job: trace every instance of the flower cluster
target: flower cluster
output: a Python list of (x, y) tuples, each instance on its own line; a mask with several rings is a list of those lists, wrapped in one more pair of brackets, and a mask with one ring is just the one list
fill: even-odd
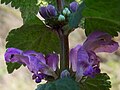
[[(61, 12), (58, 12), (56, 8), (52, 5), (50, 4), (47, 6), (40, 7), (39, 11), (40, 15), (44, 18), (47, 25), (51, 27), (55, 27), (53, 26), (59, 27), (60, 26), (61, 27), (65, 25), (68, 21), (68, 19), (71, 13), (73, 13), (77, 11), (78, 7), (79, 4), (77, 2), (74, 2), (70, 3), (69, 7), (65, 7)], [(52, 21), (53, 23), (54, 24), (51, 23)]]
[[(77, 45), (74, 49), (73, 47), (70, 51), (69, 58), (70, 56), (70, 63), (69, 65), (71, 69), (72, 67), (72, 71), (76, 73), (76, 81), (78, 81), (79, 82), (83, 76), (87, 76), (94, 77), (96, 73), (97, 74), (100, 73), (100, 58), (95, 54), (98, 52), (106, 52), (111, 53), (118, 49), (119, 46), (118, 43), (112, 40), (112, 36), (107, 33), (99, 31), (94, 31), (96, 32), (91, 33), (83, 44), (84, 45)], [(28, 50), (30, 51), (24, 51), (14, 48), (8, 48), (5, 54), (5, 58), (6, 62), (10, 62), (14, 63), (15, 62), (23, 64), (27, 66), (27, 67), (33, 74), (32, 78), (38, 83), (42, 81), (41, 80), (46, 78), (47, 76), (51, 76), (55, 78), (56, 79), (59, 75), (56, 74), (55, 71), (60, 68), (58, 68), (59, 57), (58, 55), (54, 53), (46, 55), (46, 56), (41, 53), (38, 53), (34, 51)], [(65, 77), (69, 77), (71, 73), (70, 73), (66, 70), (65, 70), (61, 72), (61, 78)]]
[[(45, 19), (51, 18), (57, 16), (58, 14), (57, 10), (53, 5), (49, 4), (49, 5), (45, 7), (46, 6), (40, 7), (39, 12), (41, 16)], [(59, 15), (58, 20), (59, 20), (60, 16), (61, 18), (62, 19), (61, 15), (62, 16), (64, 17), (65, 18), (64, 16), (63, 16), (64, 15), (70, 16), (68, 15), (72, 12), (76, 12), (78, 7), (78, 3), (74, 1), (75, 2), (70, 3), (69, 8), (69, 10), (66, 6), (61, 13), (62, 13), (64, 14), (63, 15), (62, 14)]]
[(70, 67), (72, 66), (73, 73), (74, 72), (76, 72), (76, 80), (79, 81), (81, 80), (82, 76), (87, 76), (94, 77), (95, 74), (100, 73), (100, 67), (99, 69), (100, 63), (100, 58), (95, 54), (98, 52), (106, 52), (111, 53), (118, 49), (119, 46), (118, 43), (112, 40), (112, 36), (107, 33), (102, 32), (98, 31), (96, 31), (92, 33), (88, 36), (87, 40), (82, 44), (84, 45), (78, 45), (74, 48), (71, 49), (70, 54)]
[(57, 76), (55, 72), (58, 67), (57, 68), (58, 64), (59, 58), (57, 54), (54, 53), (50, 54), (49, 54), (45, 56), (41, 53), (38, 53), (34, 51), (29, 50), (31, 51), (24, 51), (14, 48), (8, 48), (6, 53), (5, 54), (5, 58), (6, 62), (13, 62), (11, 63), (17, 62), (21, 64), (26, 65), (27, 67), (33, 74), (32, 78), (36, 80), (35, 81), (38, 83), (42, 81), (40, 80), (43, 79), (48, 75), (49, 76), (53, 76), (51, 77), (57, 78)]

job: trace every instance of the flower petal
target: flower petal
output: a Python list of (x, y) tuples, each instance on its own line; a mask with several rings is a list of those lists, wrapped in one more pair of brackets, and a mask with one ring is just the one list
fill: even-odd
[(72, 69), (75, 73), (77, 65), (77, 61), (78, 57), (77, 59), (78, 50), (79, 50), (81, 46), (79, 45), (75, 46), (77, 47), (71, 49), (70, 52), (69, 56), (70, 60), (69, 63), (69, 67), (70, 69), (72, 64)]
[(83, 43), (83, 47), (87, 50), (89, 50), (97, 52), (109, 52), (109, 53), (113, 52), (118, 49), (119, 46), (118, 43), (112, 40), (112, 36), (107, 33), (99, 31), (94, 31), (96, 32), (91, 33), (88, 37), (86, 41)]
[(15, 56), (18, 56), (22, 54), (22, 50), (21, 50), (14, 48), (8, 48), (4, 56), (5, 56), (6, 63), (7, 62), (15, 62), (19, 61), (19, 58)]
[(76, 77), (76, 81), (80, 81), (83, 75), (84, 76), (88, 76), (93, 77), (97, 72), (98, 74), (100, 70), (99, 67), (100, 59), (99, 58), (94, 52), (90, 51), (85, 51), (87, 50), (83, 48), (85, 47), (81, 47), (78, 51), (78, 52), (77, 56), (78, 54), (77, 58), (78, 62), (77, 60), (77, 66)]
[(34, 57), (38, 58), (38, 61), (39, 59), (42, 63), (46, 64), (46, 61), (44, 55), (42, 53), (38, 53), (32, 50), (27, 50), (29, 51), (24, 51), (23, 54), (25, 56), (36, 56)]
[(41, 73), (52, 76), (55, 78), (57, 78), (57, 76), (54, 71), (53, 71), (51, 67), (50, 67), (46, 64), (41, 61), (41, 59), (44, 59), (42, 58), (39, 57), (39, 58), (35, 56), (28, 56), (29, 60), (29, 64), (27, 64), (28, 69), (33, 73), (36, 74)]
[(97, 48), (93, 51), (95, 52), (107, 52), (111, 53), (117, 50), (119, 47), (118, 43), (112, 40), (109, 44), (105, 45), (101, 45)]
[(80, 82), (79, 81), (83, 78), (81, 77), (85, 74), (83, 74), (86, 68), (89, 67), (89, 57), (87, 51), (82, 47), (78, 50), (77, 57), (77, 66), (76, 77), (76, 81)]
[(58, 66), (59, 58), (57, 54), (49, 54), (47, 55), (46, 56), (46, 61), (47, 65), (51, 67), (55, 72)]
[(92, 66), (89, 66), (84, 72), (83, 74), (86, 76), (90, 76), (93, 77), (94, 75), (93, 76), (94, 70)]

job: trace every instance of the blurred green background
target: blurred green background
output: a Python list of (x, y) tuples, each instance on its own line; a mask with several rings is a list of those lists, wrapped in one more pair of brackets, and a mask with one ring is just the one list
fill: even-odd
[[(20, 9), (17, 9), (11, 8), (10, 4), (6, 6), (7, 5), (0, 4), (0, 90), (35, 90), (37, 84), (31, 79), (31, 74), (26, 67), (22, 67), (18, 70), (14, 71), (12, 74), (8, 74), (6, 68), (5, 62), (4, 60), (5, 44), (6, 44), (5, 39), (8, 34), (8, 32), (12, 29), (20, 27), (22, 25), (22, 21), (21, 14), (19, 10)], [(113, 54), (109, 54), (103, 53), (99, 54), (102, 60), (101, 66), (102, 72), (108, 73), (108, 74), (111, 78), (112, 86), (111, 90), (120, 90), (120, 57), (120, 49), (118, 49), (118, 51)], [(85, 36), (84, 30), (83, 30), (79, 28), (72, 32), (69, 37), (70, 43), (70, 48), (72, 48), (76, 46), (78, 44), (82, 44), (86, 37)], [(116, 37), (115, 40), (119, 41), (119, 45), (120, 43), (120, 34), (119, 37)]]

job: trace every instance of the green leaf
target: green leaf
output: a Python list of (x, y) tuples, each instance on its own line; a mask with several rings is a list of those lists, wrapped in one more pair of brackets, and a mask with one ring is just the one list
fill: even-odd
[(47, 83), (48, 84), (38, 85), (38, 86), (36, 90), (80, 90), (79, 85), (79, 84), (70, 78), (61, 78), (63, 79), (59, 79), (53, 82)]
[(74, 29), (72, 28), (77, 28), (82, 18), (82, 10), (84, 9), (85, 5), (85, 3), (83, 2), (79, 5), (78, 9), (75, 13), (71, 14), (68, 25), (69, 25), (69, 28)]
[[(6, 41), (7, 41), (6, 47), (9, 48), (13, 47), (16, 48), (23, 50), (35, 50), (37, 52), (41, 52), (45, 54), (50, 53), (52, 53), (54, 50), (56, 53), (60, 53), (60, 48), (59, 39), (57, 35), (46, 27), (43, 23), (44, 22), (40, 21), (37, 17), (33, 19), (30, 20), (32, 21), (28, 21), (30, 22), (23, 25), (23, 26), (17, 29), (12, 30), (7, 37)], [(11, 73), (15, 70), (13, 69), (18, 69), (20, 66), (20, 64), (16, 63), (8, 63), (7, 66), (8, 72)]]
[(88, 77), (84, 82), (84, 78), (83, 80), (82, 84), (81, 82), (80, 85), (81, 90), (110, 90), (111, 86), (111, 82), (108, 80), (110, 79), (108, 75), (106, 73), (102, 73), (97, 75), (93, 78)]
[(97, 75), (93, 78), (88, 77), (87, 79), (83, 79), (81, 83), (80, 84), (76, 82), (70, 78), (65, 78), (59, 79), (55, 81), (45, 84), (39, 85), (38, 86), (36, 90), (110, 90), (111, 86), (111, 82), (108, 80), (110, 79), (108, 75), (104, 73), (102, 73)]
[(83, 16), (84, 16), (86, 20), (85, 21), (85, 30), (87, 35), (92, 32), (96, 30), (99, 30), (107, 32), (114, 36), (118, 35), (117, 34), (117, 30), (118, 31), (120, 32), (120, 12), (119, 14), (120, 10), (120, 1), (118, 0), (85, 0), (86, 7), (83, 12)]
[(13, 72), (16, 68), (17, 69), (22, 65), (18, 63), (13, 63), (9, 62), (11, 63), (6, 63), (7, 67), (7, 70), (9, 74)]
[(52, 32), (53, 31), (48, 29), (50, 28), (48, 28), (37, 18), (33, 20), (27, 24), (25, 24), (21, 27), (17, 29), (11, 31), (8, 36), (6, 40), (7, 42), (6, 46), (7, 48), (11, 47), (18, 48), (22, 50), (35, 50), (37, 52), (41, 52), (45, 54), (50, 53), (54, 51), (58, 53), (60, 53), (60, 48), (59, 39), (56, 33)]
[(30, 20), (35, 17), (35, 16), (37, 13), (39, 9), (39, 7), (37, 5), (37, 0), (1, 0), (1, 4), (2, 3), (8, 4), (11, 3), (11, 6), (17, 8), (15, 9), (20, 8), (21, 14), (23, 18), (24, 23)]

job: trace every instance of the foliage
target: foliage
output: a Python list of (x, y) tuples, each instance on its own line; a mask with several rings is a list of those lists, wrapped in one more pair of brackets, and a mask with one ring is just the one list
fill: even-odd
[(8, 4), (11, 3), (11, 6), (17, 8), (15, 9), (20, 8), (21, 13), (24, 23), (28, 22), (30, 20), (35, 17), (35, 16), (37, 13), (39, 9), (37, 5), (35, 4), (37, 4), (37, 0), (29, 0), (31, 1), (27, 0), (1, 0), (1, 4), (2, 3)]
[(9, 74), (13, 72), (14, 70), (20, 68), (21, 64), (17, 63), (6, 63), (7, 67), (7, 70)]
[[(6, 46), (7, 48), (12, 47), (18, 48), (24, 50), (36, 50), (34, 51), (45, 53), (43, 54), (52, 53), (54, 51), (58, 52), (59, 53), (60, 53), (60, 49), (59, 40), (56, 34), (52, 32), (44, 25), (42, 21), (40, 21), (36, 16), (36, 18), (31, 20), (31, 22), (25, 24), (21, 27), (17, 29), (11, 31), (8, 36), (6, 40), (7, 41), (8, 41)], [(8, 64), (7, 65), (9, 74), (10, 73), (11, 73), (15, 70), (13, 69), (18, 69), (20, 66), (20, 64), (16, 63), (10, 63)]]
[(81, 13), (83, 10), (85, 6), (85, 3), (83, 1), (79, 6), (77, 12), (73, 13), (70, 17), (69, 22), (68, 24), (70, 29), (75, 28), (77, 28), (82, 18), (82, 13)]
[[(5, 3), (6, 4), (11, 3), (11, 6), (17, 8), (15, 9), (20, 8), (21, 13), (23, 20), (23, 25), (19, 28), (15, 29), (11, 31), (10, 32), (6, 40), (7, 42), (6, 47), (8, 48), (12, 47), (20, 49), (24, 51), (29, 50), (34, 50), (37, 52), (41, 52), (45, 54), (55, 52), (59, 54), (63, 53), (63, 57), (62, 55), (63, 60), (67, 57), (68, 59), (69, 55), (69, 50), (67, 51), (65, 48), (70, 48), (68, 46), (64, 48), (65, 47), (63, 46), (61, 52), (60, 51), (60, 40), (64, 40), (63, 41), (61, 44), (62, 45), (65, 45), (66, 43), (65, 39), (64, 41), (65, 36), (63, 32), (64, 32), (68, 33), (66, 35), (70, 34), (69, 33), (63, 30), (65, 29), (58, 25), (57, 28), (59, 27), (59, 29), (53, 30), (52, 29), (49, 25), (50, 24), (45, 25), (45, 22), (37, 18), (36, 15), (39, 9), (38, 2), (38, 0), (1, 0), (1, 3)], [(120, 17), (119, 19), (120, 13), (120, 1), (118, 0), (84, 0), (79, 6), (79, 7), (76, 12), (71, 14), (68, 19), (67, 15), (65, 18), (67, 17), (68, 21), (66, 22), (68, 23), (65, 28), (67, 30), (71, 30), (70, 33), (73, 29), (78, 28), (81, 22), (81, 19), (85, 19), (84, 24), (86, 35), (88, 35), (92, 32), (97, 30), (107, 32), (113, 36), (117, 36), (117, 32), (120, 32)], [(62, 90), (67, 90), (65, 89), (72, 90), (109, 90), (111, 87), (108, 75), (103, 73), (104, 74), (99, 74), (97, 75), (93, 78), (87, 77), (89, 78), (83, 78), (81, 83), (80, 84), (78, 83), (74, 80), (70, 78), (65, 78), (59, 79), (55, 81), (47, 83), (48, 84), (39, 85), (37, 89), (35, 90)], [(22, 64), (8, 62), (10, 63), (6, 63), (7, 67), (8, 73), (12, 73), (15, 69), (18, 69), (21, 65)], [(57, 7), (55, 0), (44, 0), (45, 2), (53, 4)], [(74, 0), (67, 0), (67, 3), (64, 4), (69, 7), (69, 3), (73, 1)], [(50, 17), (51, 20), (55, 17)], [(70, 62), (66, 63), (66, 62), (62, 64), (67, 64)], [(59, 23), (65, 23), (63, 22), (65, 21), (61, 22)], [(59, 39), (58, 35), (59, 36), (61, 37)], [(57, 30), (61, 30), (61, 32), (59, 31)]]
[(47, 83), (48, 84), (38, 85), (38, 86), (36, 90), (62, 90), (60, 89), (65, 90), (79, 90), (79, 84), (70, 78), (61, 78), (63, 79), (59, 79), (53, 82)]
[(52, 53), (54, 51), (59, 53), (60, 51), (60, 50), (59, 40), (56, 34), (51, 31), (37, 18), (35, 18), (35, 19), (30, 22), (32, 23), (25, 24), (21, 27), (17, 29), (11, 31), (8, 36), (6, 40), (8, 41), (6, 46), (7, 48), (12, 47), (18, 48), (24, 50), (36, 50), (34, 51), (45, 53), (43, 54)]
[(117, 34), (117, 30), (118, 31), (120, 32), (120, 17), (119, 19), (120, 13), (119, 14), (120, 10), (120, 1), (118, 0), (85, 0), (86, 7), (83, 12), (83, 16), (86, 18), (85, 23), (85, 27), (86, 33), (87, 35), (93, 31), (96, 30), (106, 31), (107, 32), (114, 36), (118, 35)]
[(109, 81), (110, 77), (105, 73), (102, 73), (97, 75), (93, 78), (88, 77), (84, 82), (80, 84), (81, 90), (109, 90), (111, 87), (111, 82)]
[(73, 79), (69, 78), (64, 78), (56, 80), (56, 81), (45, 84), (42, 84), (38, 85), (37, 89), (35, 90), (62, 90), (60, 89), (65, 90), (109, 90), (110, 87), (111, 89), (110, 81), (107, 81), (110, 79), (108, 75), (104, 73), (102, 73), (97, 75), (96, 74), (95, 78), (91, 78), (89, 77), (86, 79), (83, 78), (82, 82), (80, 84), (74, 81)]

